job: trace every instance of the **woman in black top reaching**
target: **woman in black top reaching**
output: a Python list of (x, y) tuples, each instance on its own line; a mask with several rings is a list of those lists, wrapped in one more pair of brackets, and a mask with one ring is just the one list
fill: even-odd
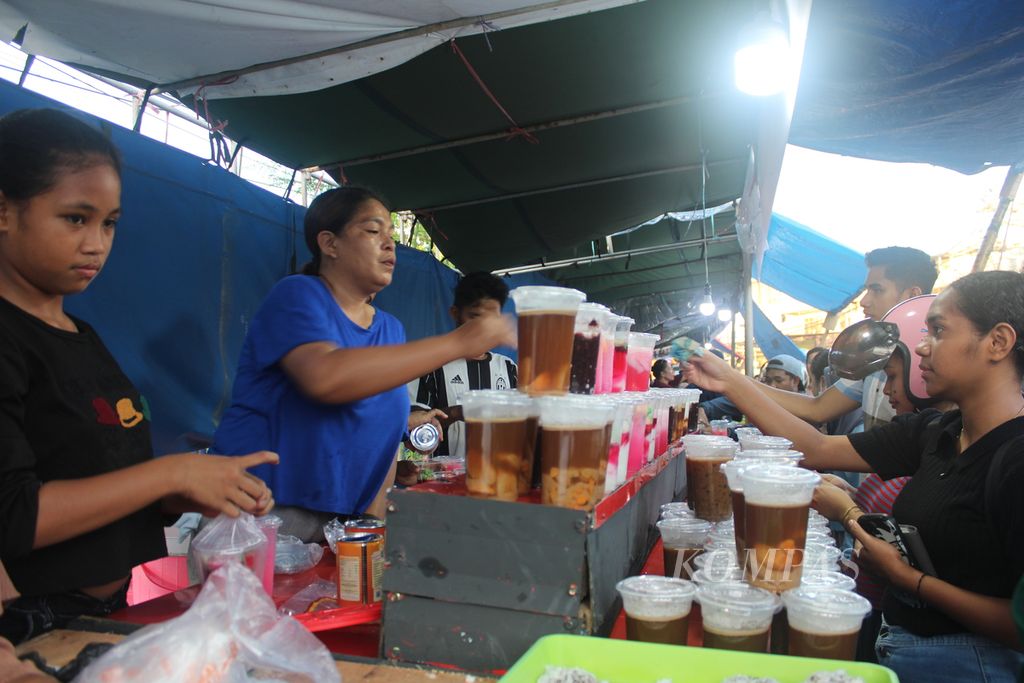
[(154, 459), (150, 443), (148, 406), (88, 324), (64, 312), (64, 296), (82, 292), (100, 272), (110, 252), (120, 211), (120, 165), (118, 152), (104, 135), (65, 113), (44, 109), (16, 111), (0, 119), (0, 556), (21, 596), (0, 615), (0, 635), (18, 642), (83, 614), (106, 614), (122, 606), (132, 567), (165, 554), (162, 513), (196, 510), (211, 514), (263, 513), (272, 506), (271, 494), (263, 482), (247, 473), (249, 467), (278, 460), (275, 454), (263, 452), (240, 458), (180, 454)]
[(896, 500), (892, 512), (898, 523), (916, 525), (937, 573), (929, 576), (903, 562), (895, 548), (867, 534), (856, 521), (861, 512), (853, 507), (844, 514), (844, 521), (862, 546), (854, 558), (890, 583), (883, 604), (884, 622), (875, 647), (881, 663), (894, 669), (903, 683), (957, 681), (1013, 682), (1024, 658), (1010, 609), (1010, 595), (1024, 571), (1024, 402), (1020, 389), (1024, 364), (1024, 274), (997, 271), (972, 274), (958, 280), (935, 299), (927, 315), (927, 335), (915, 350), (930, 397), (955, 402), (960, 408), (943, 414), (931, 409), (897, 418), (892, 424), (850, 436), (826, 436), (764, 398), (751, 382), (711, 355), (694, 358), (684, 370), (687, 380), (723, 392), (765, 432), (788, 437), (806, 456), (805, 467), (878, 473), (884, 479), (913, 476)]

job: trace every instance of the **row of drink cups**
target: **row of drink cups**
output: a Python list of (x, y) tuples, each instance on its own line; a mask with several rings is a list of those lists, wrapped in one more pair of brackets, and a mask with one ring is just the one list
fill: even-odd
[(527, 493), (539, 477), (542, 503), (588, 511), (606, 494), (621, 485), (655, 457), (664, 453), (691, 428), (696, 428), (696, 407), (700, 390), (664, 389), (647, 392), (630, 392), (601, 396), (545, 396), (532, 398), (516, 391), (479, 390), (467, 392), (463, 397), (463, 410), (466, 426), (466, 488), (470, 496), (512, 501)]
[(649, 387), (650, 369), (655, 346), (660, 336), (630, 331), (634, 320), (626, 316), (618, 316), (601, 304), (585, 302), (585, 293), (569, 288), (542, 286), (523, 286), (510, 291), (510, 296), (515, 304), (518, 320), (519, 390), (532, 396), (561, 395), (570, 392), (578, 394), (606, 394), (627, 391), (646, 391)]

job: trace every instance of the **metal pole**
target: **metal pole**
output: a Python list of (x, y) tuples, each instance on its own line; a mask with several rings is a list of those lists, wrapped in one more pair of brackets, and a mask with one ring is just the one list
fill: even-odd
[(1002, 188), (997, 206), (981, 244), (971, 272), (983, 271), (990, 256), (995, 242), (1010, 205), (1018, 192), (1024, 170), (1024, 161), (1020, 161), (1009, 168)]
[(745, 337), (744, 360), (745, 374), (749, 377), (753, 377), (754, 373), (753, 330), (753, 308), (752, 285), (752, 255), (744, 251), (743, 277), (744, 281), (743, 285), (744, 291), (744, 318), (745, 324), (744, 329)]
[(31, 68), (34, 63), (35, 59), (35, 54), (28, 54), (22, 71), (18, 82), (18, 86), (23, 86), (30, 72)]
[(138, 104), (138, 109), (133, 128), (133, 131), (137, 133), (140, 132), (145, 111), (152, 93), (152, 88), (147, 88)]
[(731, 367), (735, 369), (737, 365), (736, 346), (736, 321), (737, 313), (734, 309), (731, 322), (731, 348), (732, 350)]

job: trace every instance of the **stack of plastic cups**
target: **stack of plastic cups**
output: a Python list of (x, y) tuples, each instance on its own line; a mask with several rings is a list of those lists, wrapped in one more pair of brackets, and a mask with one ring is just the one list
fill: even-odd
[(783, 437), (765, 435), (761, 434), (748, 434), (741, 437), (737, 436), (741, 450), (789, 450), (792, 446), (792, 441)]
[(716, 523), (708, 537), (704, 547), (705, 552), (713, 552), (721, 550), (733, 552), (736, 544), (735, 535), (735, 529), (730, 519), (725, 521)]
[(626, 316), (618, 316), (615, 327), (612, 378), (612, 393), (618, 393), (626, 391), (627, 359), (628, 351), (628, 339), (634, 320)]
[[(745, 468), (759, 464), (772, 464), (788, 466), (796, 466), (803, 459), (803, 455), (796, 451), (739, 451), (734, 459), (722, 465), (721, 469), (725, 475), (730, 490), (735, 534), (737, 560), (742, 567), (744, 563), (746, 550), (745, 537), (745, 501), (740, 474)], [(779, 454), (786, 455), (766, 455), (758, 457), (748, 457), (752, 453)]]
[(681, 579), (648, 575), (625, 578), (616, 585), (623, 601), (623, 610), (626, 614), (627, 640), (686, 646), (689, 628), (689, 619), (695, 588), (691, 582)]
[(569, 393), (588, 395), (596, 393), (599, 373), (602, 331), (609, 313), (608, 309), (600, 304), (584, 302), (579, 305), (575, 317)]
[(868, 600), (851, 591), (811, 585), (800, 587), (783, 593), (782, 600), (785, 606), (789, 628), (788, 637), (788, 654), (795, 656), (853, 661), (855, 657), (857, 642), (863, 619), (872, 609)]
[(628, 340), (626, 370), (626, 391), (633, 391), (646, 392), (650, 387), (651, 368), (655, 346), (660, 339), (659, 335), (635, 332), (630, 332)]
[(704, 637), (703, 646), (708, 648), (759, 653), (766, 653), (768, 649), (769, 629), (780, 602), (778, 597), (770, 592), (740, 583), (714, 583), (699, 585), (696, 598), (701, 606)]
[(726, 437), (690, 435), (683, 438), (685, 444), (688, 499), (698, 517), (712, 521), (721, 521), (731, 517), (731, 497), (725, 476), (720, 469), (721, 465), (733, 458), (736, 451), (736, 443)]
[(712, 525), (704, 520), (694, 518), (678, 517), (659, 520), (657, 525), (663, 544), (664, 575), (679, 578), (690, 578), (694, 569), (692, 561), (703, 552), (708, 536), (712, 530)]
[(691, 518), (694, 516), (693, 512), (685, 502), (670, 502), (661, 505), (660, 512), (660, 519)]
[(607, 394), (613, 392), (613, 378), (615, 339), (615, 333), (617, 322), (620, 317), (608, 311), (603, 322), (601, 332), (601, 341), (598, 362), (597, 379), (595, 387), (595, 394)]

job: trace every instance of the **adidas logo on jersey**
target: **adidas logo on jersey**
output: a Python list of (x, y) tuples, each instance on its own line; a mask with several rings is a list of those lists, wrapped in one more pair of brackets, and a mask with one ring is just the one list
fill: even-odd
[(450, 381), (449, 383), (454, 385), (456, 384), (463, 385), (464, 383), (460, 375), (456, 374)]

